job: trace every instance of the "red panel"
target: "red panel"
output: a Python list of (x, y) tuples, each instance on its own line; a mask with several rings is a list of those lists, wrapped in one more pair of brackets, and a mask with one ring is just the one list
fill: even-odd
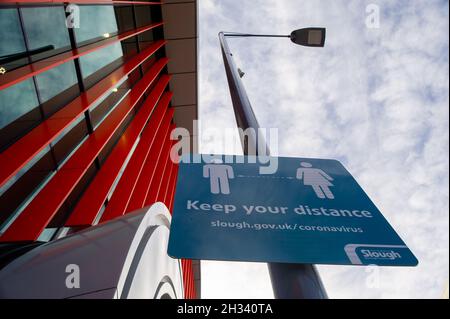
[[(104, 222), (115, 218), (124, 215), (132, 194), (134, 190), (145, 162), (150, 152), (152, 145), (155, 140), (155, 130), (151, 127), (147, 127), (144, 131), (140, 141), (121, 178), (116, 187), (116, 190), (113, 194), (99, 222)], [(167, 109), (169, 103), (173, 93), (167, 93), (161, 100), (161, 104)], [(169, 123), (174, 113), (173, 109), (168, 109), (164, 120)]]
[[(156, 202), (162, 179), (164, 178), (164, 171), (169, 157), (169, 153), (172, 145), (172, 142), (168, 136), (163, 149), (156, 163), (157, 163), (153, 177), (150, 186), (149, 191), (144, 202), (144, 206), (150, 205)], [(170, 129), (171, 130), (176, 127), (173, 124)]]
[(170, 120), (165, 127), (157, 132), (153, 145), (148, 158), (144, 165), (135, 188), (132, 195), (128, 205), (125, 212), (130, 212), (144, 207), (146, 198), (153, 178), (155, 175), (156, 168), (158, 161), (158, 159), (161, 153), (165, 143), (169, 139), (170, 129), (169, 131)]
[(177, 177), (178, 175), (178, 164), (174, 164), (171, 178), (168, 189), (166, 195), (165, 202), (171, 214), (173, 214), (173, 202), (175, 194)]
[(55, 0), (2, 0), (1, 4), (16, 4), (14, 3), (21, 4), (39, 4), (37, 3), (46, 4), (60, 4), (64, 3), (85, 4), (91, 4), (89, 5), (98, 4), (119, 4), (142, 5), (160, 5), (163, 3), (155, 1), (154, 2), (138, 1), (133, 1), (111, 0)]
[[(167, 42), (159, 41), (137, 55), (95, 85), (90, 89), (82, 94), (31, 131), (3, 152), (0, 155), (0, 186), (2, 186), (35, 156), (49, 144), (67, 127), (79, 116), (103, 96), (140, 65), (146, 59), (153, 54)], [(157, 65), (161, 70), (169, 61), (165, 58), (158, 61)]]
[[(166, 163), (162, 176), (155, 201), (158, 202), (164, 202), (167, 189), (170, 181), (173, 164), (171, 159), (170, 156), (170, 149), (167, 158)], [(171, 143), (171, 149), (174, 144), (174, 140)]]
[(8, 72), (0, 76), (0, 90), (4, 89), (20, 82), (44, 72), (57, 66), (75, 59), (95, 51), (137, 35), (154, 28), (162, 25), (164, 23), (160, 22), (161, 23), (156, 23), (123, 33), (82, 47), (47, 58), (27, 65)]
[(171, 159), (169, 154), (169, 167), (166, 174), (167, 178), (166, 187), (163, 189), (162, 190), (158, 200), (159, 201), (163, 202), (166, 206), (168, 209), (169, 207), (168, 194), (173, 174), (175, 169), (174, 164)]
[(171, 187), (170, 199), (169, 208), (170, 211), (173, 215), (173, 210), (174, 202), (176, 191), (177, 186), (178, 176), (179, 165), (176, 165), (176, 173), (173, 180), (173, 187)]
[(187, 299), (193, 299), (194, 297), (194, 282), (193, 277), (192, 260), (186, 260), (186, 270), (187, 274), (186, 279), (186, 291)]
[(182, 272), (183, 278), (184, 297), (186, 300), (187, 298), (187, 285), (186, 287), (187, 280), (186, 282), (187, 272), (186, 261), (185, 259), (181, 259)]
[(192, 275), (191, 266), (191, 260), (186, 260), (187, 271), (186, 284), (187, 282), (186, 288), (187, 286), (187, 298), (190, 299), (191, 299), (191, 291), (192, 287), (191, 282)]
[[(172, 202), (172, 198), (174, 195), (174, 191), (175, 183), (174, 185), (178, 172), (178, 166), (179, 156), (177, 152), (173, 152), (173, 155), (171, 152), (170, 156), (174, 156), (175, 158), (174, 157), (175, 162), (172, 162), (171, 174), (168, 182), (164, 197), (164, 202), (168, 208), (171, 214), (172, 214), (171, 204)], [(174, 140), (173, 144), (175, 144), (179, 141), (175, 140)]]
[[(36, 196), (0, 238), (0, 242), (17, 241), (36, 240), (81, 179), (88, 168), (93, 162), (103, 148), (126, 118), (154, 80), (159, 72), (159, 68), (152, 68), (135, 86), (130, 92), (101, 124), (77, 150), (52, 178), (48, 183)], [(162, 76), (160, 80), (153, 91), (159, 91), (161, 95), (169, 80), (169, 76)]]
[(189, 283), (188, 276), (189, 272), (188, 267), (188, 260), (184, 259), (184, 274), (183, 278), (185, 294), (185, 299), (189, 299)]
[(190, 260), (190, 266), (191, 280), (190, 278), (191, 286), (191, 299), (194, 299), (195, 297), (195, 291), (194, 274), (193, 269), (192, 260)]
[[(151, 115), (150, 121), (147, 125), (147, 129), (155, 131), (160, 127), (167, 107), (166, 103), (160, 102), (156, 110), (152, 113), (154, 105), (148, 104), (155, 102), (148, 99), (120, 139), (85, 192), (67, 221), (65, 226), (87, 226), (92, 225), (96, 217), (107, 197), (121, 169), (133, 147), (139, 135), (141, 134), (148, 119)], [(166, 126), (168, 127), (170, 118)]]
[[(161, 70), (158, 66), (150, 70), (135, 86), (131, 91), (105, 120), (110, 125), (105, 125), (101, 124), (81, 146), (77, 151), (81, 156), (71, 158), (64, 166), (69, 169), (89, 166), (107, 142), (118, 127), (125, 119), (129, 114), (132, 109), (143, 96), (145, 92), (156, 78)], [(169, 81), (169, 76), (163, 76), (157, 84), (151, 94), (147, 99), (151, 101), (150, 103), (153, 108), (154, 106), (162, 94)], [(113, 131), (110, 124), (114, 120), (119, 124), (115, 127)]]
[(195, 289), (194, 274), (192, 260), (190, 260), (190, 266), (191, 280), (190, 278), (191, 284), (191, 299), (194, 299), (196, 294), (195, 293)]
[(187, 260), (187, 270), (188, 274), (187, 281), (188, 294), (188, 298), (191, 299), (193, 298), (193, 279), (192, 264), (192, 260)]
[(190, 283), (191, 287), (190, 288), (190, 295), (191, 299), (195, 299), (196, 298), (196, 294), (194, 273), (192, 260), (190, 260), (190, 275), (191, 273)]

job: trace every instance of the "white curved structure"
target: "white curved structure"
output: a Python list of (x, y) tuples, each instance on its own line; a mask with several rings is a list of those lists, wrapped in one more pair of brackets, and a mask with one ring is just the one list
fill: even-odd
[[(171, 219), (170, 213), (163, 203), (156, 203), (151, 206), (98, 226), (92, 227), (61, 239), (50, 242), (34, 249), (10, 263), (0, 271), (0, 298), (183, 298), (183, 286), (181, 262), (166, 255)], [(74, 287), (67, 285), (67, 280), (75, 278), (79, 284)], [(75, 273), (66, 271), (77, 267), (79, 272)]]

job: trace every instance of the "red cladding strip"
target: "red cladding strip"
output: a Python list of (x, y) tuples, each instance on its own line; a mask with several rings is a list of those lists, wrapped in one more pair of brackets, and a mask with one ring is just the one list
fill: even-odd
[(170, 177), (168, 183), (164, 198), (164, 202), (169, 210), (172, 215), (171, 205), (173, 193), (174, 183), (174, 181), (178, 172), (178, 164), (176, 163), (172, 163), (172, 168)]
[(191, 299), (195, 299), (196, 297), (196, 290), (195, 285), (194, 270), (192, 260), (190, 260), (191, 276)]
[(175, 194), (177, 177), (178, 175), (178, 164), (174, 164), (173, 170), (170, 183), (168, 189), (165, 202), (167, 203), (166, 205), (168, 208), (171, 214), (173, 214), (173, 203)]
[(188, 279), (187, 277), (188, 283), (189, 295), (189, 299), (192, 299), (192, 281), (193, 277), (192, 270), (192, 261), (190, 260), (188, 260)]
[(191, 284), (190, 280), (191, 276), (190, 265), (190, 260), (186, 260), (186, 274), (187, 272), (186, 281), (186, 290), (187, 299), (190, 299), (191, 297)]
[(195, 297), (195, 287), (194, 276), (192, 260), (190, 260), (190, 264), (191, 280), (191, 299), (194, 299)]
[(175, 198), (177, 185), (178, 179), (179, 164), (177, 164), (176, 167), (176, 173), (174, 177), (173, 186), (171, 189), (171, 195), (169, 207), (170, 212), (173, 214), (174, 204), (174, 200)]
[(192, 279), (193, 277), (192, 282), (193, 286), (192, 291), (192, 298), (195, 299), (197, 298), (197, 294), (195, 281), (194, 268), (192, 270)]
[[(92, 225), (98, 213), (101, 209), (120, 171), (131, 151), (137, 139), (142, 132), (145, 126), (147, 121), (150, 117), (146, 130), (156, 131), (162, 124), (163, 118), (167, 108), (163, 97), (156, 108), (153, 112), (155, 101), (146, 100), (146, 104), (141, 109), (126, 130), (91, 183), (90, 184), (67, 221), (65, 226), (87, 226)], [(171, 93), (165, 93), (167, 96)]]
[(185, 265), (184, 259), (182, 259), (180, 260), (181, 264), (181, 268), (183, 283), (183, 296), (184, 300), (186, 298), (185, 291), (186, 291), (185, 286), (185, 280), (184, 282), (185, 274), (185, 268), (184, 263)]
[(144, 165), (141, 173), (126, 210), (126, 212), (130, 212), (144, 207), (146, 198), (150, 188), (151, 182), (155, 175), (155, 172), (159, 157), (162, 151), (165, 141), (169, 139), (170, 129), (170, 120), (164, 129), (159, 129), (157, 133), (148, 158)]
[(190, 260), (191, 276), (191, 299), (194, 299), (195, 297), (195, 289), (194, 272), (193, 267), (192, 260)]
[[(3, 234), (0, 238), (0, 242), (21, 241), (32, 241), (36, 240), (54, 216), (96, 158), (113, 135), (143, 96), (145, 92), (156, 78), (160, 71), (160, 67), (152, 67), (111, 113), (77, 150), (52, 178), (48, 183), (36, 196)], [(153, 90), (151, 96), (158, 92), (161, 96), (169, 81), (169, 76), (163, 75)]]
[(192, 264), (192, 260), (188, 260), (188, 279), (189, 295), (189, 299), (192, 299), (193, 297), (193, 292), (192, 294), (193, 288), (193, 281)]
[[(149, 191), (146, 197), (144, 207), (155, 203), (158, 197), (158, 194), (162, 180), (164, 177), (164, 172), (169, 156), (170, 151), (172, 144), (172, 142), (169, 137), (168, 137), (158, 159), (155, 171), (150, 185)], [(171, 126), (171, 131), (176, 126)]]
[[(170, 174), (168, 178), (167, 185), (167, 186), (163, 195), (162, 200), (171, 213), (170, 207), (172, 191), (172, 182), (175, 174), (177, 173), (176, 170), (178, 164), (177, 163), (179, 160), (178, 149), (173, 147), (172, 147), (170, 155), (171, 163)], [(179, 141), (175, 140), (173, 142), (173, 146)]]
[[(171, 204), (172, 200), (174, 184), (174, 179), (175, 179), (178, 172), (178, 163), (180, 159), (177, 148), (172, 147), (171, 154), (170, 153), (171, 159), (172, 157), (174, 161), (172, 163), (171, 174), (168, 182), (166, 191), (164, 197), (164, 202), (169, 210), (172, 215), (172, 213)], [(174, 140), (173, 144), (175, 145), (178, 141), (179, 140)]]
[(174, 166), (169, 154), (169, 165), (170, 165), (167, 171), (166, 177), (167, 177), (166, 187), (163, 189), (162, 190), (159, 200), (165, 204), (168, 209), (169, 207), (168, 195), (170, 184), (171, 184), (172, 176), (174, 173)]
[(127, 39), (162, 25), (163, 23), (159, 22), (123, 33), (85, 46), (44, 59), (24, 66), (0, 75), (0, 91), (20, 82), (56, 67), (62, 64), (106, 47), (113, 44)]
[(189, 298), (189, 292), (188, 283), (187, 276), (188, 278), (187, 260), (185, 259), (183, 259), (183, 278), (184, 294), (184, 298), (187, 299)]
[(85, 4), (89, 4), (93, 5), (102, 4), (120, 4), (141, 5), (160, 5), (163, 3), (155, 1), (154, 2), (138, 1), (128, 1), (116, 0), (118, 1), (110, 0), (2, 0), (1, 4), (36, 4), (40, 3), (45, 4), (59, 4), (64, 3)]
[(188, 299), (189, 297), (188, 280), (187, 281), (188, 273), (187, 264), (188, 260), (184, 259), (182, 259), (183, 273), (183, 279), (184, 293), (185, 299)]
[[(165, 198), (166, 190), (167, 190), (170, 179), (172, 167), (173, 166), (172, 161), (170, 155), (170, 149), (167, 157), (165, 167), (161, 178), (159, 188), (158, 186), (158, 191), (157, 196), (155, 201), (158, 202), (163, 202), (165, 205)], [(171, 149), (174, 143), (172, 140), (171, 145)]]
[[(159, 41), (137, 55), (85, 92), (65, 106), (65, 107), (43, 122), (0, 154), (0, 187), (2, 186), (49, 144), (67, 127), (72, 123), (92, 105), (124, 79), (143, 62), (165, 44), (167, 41)], [(168, 62), (167, 57), (157, 61), (157, 66), (162, 69)]]
[[(143, 167), (147, 159), (155, 139), (155, 130), (151, 127), (147, 127), (144, 131), (137, 147), (117, 185), (116, 190), (113, 194), (100, 220), (100, 223), (116, 218), (125, 214), (128, 205), (133, 192), (135, 188)], [(161, 100), (161, 104), (167, 112), (164, 118), (164, 122), (169, 124), (174, 112), (174, 109), (167, 109), (173, 93), (167, 93)]]

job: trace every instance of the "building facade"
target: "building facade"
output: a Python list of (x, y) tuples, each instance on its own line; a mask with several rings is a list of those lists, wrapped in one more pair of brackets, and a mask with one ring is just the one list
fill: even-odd
[[(170, 151), (175, 140), (169, 135), (175, 127), (184, 127), (188, 129), (191, 141), (195, 140), (192, 123), (197, 117), (197, 1), (138, 1), (76, 0), (71, 3), (55, 0), (0, 0), (0, 268), (43, 243), (54, 241), (121, 217), (160, 201), (172, 212), (178, 166), (171, 160)], [(182, 259), (184, 298), (196, 298), (200, 296), (200, 275), (199, 262)]]

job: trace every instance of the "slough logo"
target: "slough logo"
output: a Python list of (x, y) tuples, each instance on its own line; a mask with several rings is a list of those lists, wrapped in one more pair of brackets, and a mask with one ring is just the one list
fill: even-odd
[(417, 265), (417, 261), (413, 255), (408, 250), (406, 245), (383, 245), (361, 244), (347, 244), (344, 249), (352, 264), (357, 265), (377, 264), (378, 265), (397, 265), (406, 264), (412, 259)]
[(396, 252), (393, 250), (382, 250), (378, 249), (374, 250), (368, 249), (361, 249), (360, 251), (365, 259), (386, 259), (393, 260), (401, 257), (400, 253)]

